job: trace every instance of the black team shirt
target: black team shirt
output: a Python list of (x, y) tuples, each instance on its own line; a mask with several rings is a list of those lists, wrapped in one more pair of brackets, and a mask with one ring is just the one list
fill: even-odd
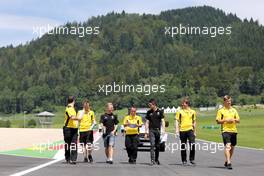
[(149, 120), (149, 129), (160, 129), (161, 127), (162, 119), (164, 119), (164, 111), (159, 109), (158, 109), (155, 111), (151, 109), (148, 111), (147, 112), (146, 119)]
[(111, 114), (104, 113), (106, 114), (101, 115), (100, 122), (101, 123), (106, 127), (106, 134), (110, 134), (114, 129), (114, 126), (118, 124), (119, 122), (117, 117), (118, 116), (111, 113)]

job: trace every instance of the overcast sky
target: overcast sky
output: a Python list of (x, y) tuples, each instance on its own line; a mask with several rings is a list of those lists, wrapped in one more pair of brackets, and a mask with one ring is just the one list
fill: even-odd
[(102, 15), (112, 11), (119, 12), (123, 10), (129, 13), (145, 13), (158, 14), (162, 11), (171, 9), (175, 9), (193, 6), (198, 6), (207, 5), (222, 9), (223, 10), (228, 13), (233, 13), (242, 19), (246, 18), (250, 19), (251, 17), (255, 20), (258, 20), (260, 24), (264, 25), (264, 15), (263, 11), (264, 7), (264, 0), (258, 0), (243, 1), (239, 0), (92, 0), (18, 0), (0, 0), (0, 47), (12, 44), (15, 46), (22, 43), (23, 44), (37, 37), (37, 33), (34, 33), (33, 27), (40, 26), (47, 26), (47, 24), (54, 26), (65, 24), (66, 22), (77, 21), (85, 21), (92, 16)]

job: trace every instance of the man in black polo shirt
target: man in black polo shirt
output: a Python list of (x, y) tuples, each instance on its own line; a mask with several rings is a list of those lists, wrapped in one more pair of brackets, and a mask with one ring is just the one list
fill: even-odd
[(113, 164), (113, 149), (115, 142), (115, 136), (117, 128), (117, 125), (119, 122), (117, 117), (118, 116), (113, 114), (114, 109), (112, 103), (107, 103), (106, 112), (105, 114), (101, 115), (100, 124), (101, 122), (101, 127), (103, 127), (103, 136), (104, 142), (105, 152), (107, 159), (106, 163)]
[[(152, 98), (149, 102), (149, 105), (150, 109), (147, 113), (146, 117), (145, 132), (145, 138), (149, 137), (150, 141), (151, 149), (150, 148), (151, 160), (151, 165), (157, 164), (158, 165), (160, 164), (159, 160), (160, 140), (160, 135), (165, 133), (165, 129), (164, 112), (157, 107), (157, 104), (155, 100), (153, 99)], [(155, 152), (154, 150), (155, 148)]]

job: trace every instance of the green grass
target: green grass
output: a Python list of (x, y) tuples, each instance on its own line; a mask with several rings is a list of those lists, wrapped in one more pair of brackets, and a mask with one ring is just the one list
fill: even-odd
[[(27, 127), (27, 124), (30, 119), (34, 119), (37, 123), (37, 126), (35, 127), (41, 128), (41, 125), (39, 124), (39, 120), (35, 113), (26, 114), (20, 113), (18, 114), (0, 114), (0, 119), (5, 120), (10, 120), (11, 122), (11, 128), (23, 128), (24, 126), (24, 115), (25, 117), (25, 124)], [(65, 107), (59, 106), (55, 108), (56, 110), (56, 112), (54, 112), (55, 116), (53, 119), (52, 124), (52, 128), (58, 128), (62, 127), (64, 119), (64, 111)]]
[(62, 144), (63, 146), (63, 141), (57, 141), (57, 142), (39, 145), (31, 146), (31, 147), (14, 150), (6, 151), (1, 151), (0, 154), (12, 155), (17, 156), (22, 156), (38, 158), (47, 158), (52, 159), (56, 154), (59, 148), (60, 150), (61, 146)]
[(56, 110), (55, 117), (54, 115), (52, 127), (55, 128), (62, 128), (64, 121), (64, 117), (65, 107), (61, 106), (59, 107), (57, 107)]
[[(10, 120), (11, 122), (11, 128), (23, 128), (24, 126), (24, 114), (22, 113), (18, 113), (20, 114), (4, 114), (6, 115), (2, 114), (0, 115), (1, 119), (6, 120)], [(37, 122), (37, 117), (33, 114), (25, 114), (25, 124), (27, 124), (27, 122), (31, 119), (35, 119)]]

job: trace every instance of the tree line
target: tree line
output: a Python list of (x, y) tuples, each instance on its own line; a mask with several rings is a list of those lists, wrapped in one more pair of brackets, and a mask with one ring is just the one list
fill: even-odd
[[(158, 15), (119, 13), (112, 12), (105, 15), (93, 17), (82, 23), (71, 22), (64, 25), (69, 26), (100, 26), (100, 34), (96, 36), (87, 36), (83, 38), (70, 35), (45, 35), (24, 45), (15, 47), (11, 45), (0, 49), (0, 75), (1, 79), (0, 86), (0, 112), (8, 113), (21, 112), (31, 112), (38, 109), (54, 111), (54, 105), (65, 105), (67, 95), (74, 95), (79, 98), (86, 97), (92, 101), (96, 107), (102, 107), (106, 101), (113, 101), (118, 109), (133, 104), (144, 107), (149, 97), (155, 97), (161, 106), (177, 106), (182, 96), (190, 96), (193, 106), (212, 106), (221, 101), (220, 97), (226, 94), (233, 96), (235, 104), (247, 104), (264, 103), (264, 27), (252, 19), (241, 20), (234, 14), (227, 14), (221, 10), (206, 6), (171, 10), (162, 12)], [(200, 35), (183, 35), (172, 38), (164, 35), (164, 27), (176, 25), (181, 23), (196, 26), (232, 26), (232, 34), (219, 36), (214, 38)], [(166, 91), (162, 93), (157, 93), (147, 96), (143, 94), (111, 94), (107, 96), (98, 93), (98, 85), (113, 83), (111, 82), (133, 84), (166, 84)]]

